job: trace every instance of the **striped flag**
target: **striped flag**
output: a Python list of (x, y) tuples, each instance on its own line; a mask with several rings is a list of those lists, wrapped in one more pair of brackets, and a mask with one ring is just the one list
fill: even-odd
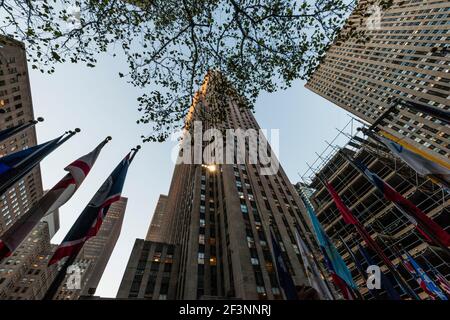
[(411, 274), (416, 280), (424, 291), (434, 299), (438, 298), (442, 300), (448, 300), (448, 299), (438, 286), (429, 277), (421, 267), (413, 258), (409, 253), (405, 252), (407, 259), (405, 260), (402, 259), (405, 266)]
[(107, 143), (110, 138), (108, 137), (97, 146), (94, 150), (68, 165), (65, 169), (68, 173), (29, 210), (4, 233), (0, 240), (0, 259), (10, 255), (21, 243), (28, 235), (39, 221), (44, 217), (64, 205), (73, 195), (80, 186), (90, 171), (103, 147)]
[(441, 289), (445, 292), (448, 297), (450, 297), (450, 285), (446, 278), (434, 267), (427, 261), (426, 262), (427, 266), (429, 270), (433, 275), (434, 276), (437, 283)]
[(450, 246), (450, 235), (442, 228), (417, 207), (412, 202), (405, 198), (377, 175), (369, 170), (368, 168), (358, 161), (354, 161), (354, 163), (364, 174), (371, 183), (382, 193), (386, 200), (393, 202), (402, 213), (413, 218), (417, 223), (416, 225), (420, 230), (422, 234), (426, 233), (428, 239), (430, 239), (448, 252), (448, 246)]
[(450, 296), (450, 285), (448, 281), (446, 279), (442, 274), (438, 273), (437, 275), (436, 273), (436, 280), (441, 288), (445, 291), (448, 296)]
[(111, 204), (119, 200), (122, 192), (129, 165), (133, 159), (131, 151), (117, 166), (103, 184), (77, 219), (50, 260), (49, 265), (56, 263), (66, 257), (72, 258), (76, 256), (88, 239), (96, 235), (102, 224)]

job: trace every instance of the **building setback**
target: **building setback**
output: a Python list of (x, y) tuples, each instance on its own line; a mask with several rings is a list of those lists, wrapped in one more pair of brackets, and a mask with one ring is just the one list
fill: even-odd
[[(310, 243), (305, 227), (304, 208), (298, 195), (281, 167), (271, 175), (260, 175), (263, 166), (260, 162), (252, 163), (247, 157), (241, 164), (202, 163), (194, 164), (176, 163), (169, 191), (161, 232), (164, 240), (163, 248), (169, 244), (175, 245), (177, 270), (175, 276), (170, 276), (170, 282), (175, 284), (174, 299), (218, 299), (225, 298), (248, 299), (282, 299), (283, 295), (277, 279), (271, 245), (270, 228), (282, 250), (282, 257), (296, 285), (309, 285), (294, 235), (296, 230)], [(232, 86), (217, 73), (210, 73), (195, 98), (187, 119), (184, 139), (188, 139), (187, 132), (194, 132), (194, 121), (203, 119), (203, 132), (211, 127), (223, 131), (227, 129), (260, 129), (250, 110), (239, 108), (240, 98), (235, 94)], [(137, 240), (117, 297), (124, 298), (141, 297), (147, 285), (145, 276), (131, 277), (137, 265), (138, 258), (145, 244)], [(213, 102), (218, 95), (224, 110), (223, 118), (215, 116), (220, 106)], [(197, 145), (203, 152), (209, 142), (203, 142)], [(183, 140), (180, 156), (185, 152), (184, 148), (190, 143)], [(150, 249), (159, 244), (149, 242)], [(246, 147), (253, 146), (251, 142), (247, 142)], [(219, 96), (226, 91), (227, 96)], [(153, 294), (152, 299), (160, 299)]]
[(117, 295), (117, 299), (147, 299), (160, 300), (175, 299), (176, 280), (177, 268), (176, 261), (179, 261), (178, 256), (178, 248), (174, 245), (149, 241), (148, 240), (136, 239), (123, 277)]
[(94, 295), (101, 278), (120, 235), (128, 199), (122, 196), (119, 201), (114, 202), (110, 207), (106, 216), (96, 236), (91, 238), (84, 244), (83, 248), (78, 255), (73, 265), (78, 267), (77, 271), (73, 271), (73, 275), (79, 276), (80, 284), (80, 288), (67, 288), (67, 282), (68, 278), (67, 275), (54, 299), (59, 300), (75, 300), (80, 298), (80, 296)]
[(145, 240), (155, 242), (164, 242), (163, 235), (161, 228), (165, 223), (165, 218), (168, 216), (164, 213), (167, 205), (167, 199), (168, 199), (167, 195), (160, 195), (151, 222), (147, 235)]
[[(22, 43), (0, 35), (0, 130), (2, 130), (33, 120), (34, 116), (25, 49)], [(42, 197), (43, 191), (40, 170), (38, 165), (27, 175), (19, 181), (3, 195), (0, 195), (0, 236), (24, 213), (37, 201)], [(37, 145), (36, 130), (32, 127), (4, 141), (0, 141), (0, 157)]]
[[(355, 38), (335, 42), (329, 48), (324, 58), (305, 86), (316, 93), (371, 124), (394, 104), (388, 99), (399, 98), (448, 111), (450, 107), (450, 2), (438, 0), (423, 1), (413, 0), (394, 0), (392, 6), (382, 11), (379, 28), (373, 23), (376, 15), (361, 19), (361, 15), (354, 12), (341, 32), (342, 38), (354, 27), (370, 38), (366, 42), (360, 42)], [(438, 161), (447, 163), (450, 156), (450, 127), (440, 120), (428, 114), (422, 113), (406, 107), (398, 107), (399, 113), (390, 119), (386, 119), (378, 126), (388, 133), (433, 157)], [(366, 0), (361, 0), (359, 4), (363, 13), (368, 9)]]
[[(309, 190), (309, 198), (315, 208), (319, 220), (341, 254), (352, 273), (353, 277), (365, 299), (374, 299), (367, 289), (365, 280), (358, 271), (352, 258), (341, 241), (346, 243), (365, 270), (368, 266), (358, 249), (358, 244), (366, 246), (353, 226), (346, 224), (327, 190), (316, 176), (320, 175), (325, 180), (331, 183), (345, 203), (369, 232), (406, 281), (422, 299), (429, 299), (428, 295), (420, 288), (418, 284), (400, 263), (397, 250), (405, 249), (417, 260), (428, 274), (433, 278), (430, 268), (432, 266), (449, 280), (450, 272), (447, 256), (439, 249), (429, 244), (411, 223), (391, 202), (385, 200), (368, 180), (347, 161), (343, 154), (353, 157), (365, 165), (413, 203), (448, 232), (450, 224), (449, 215), (450, 196), (441, 187), (422, 177), (400, 160), (392, 155), (387, 148), (372, 140), (356, 136), (343, 148), (332, 151), (325, 151), (305, 177), (311, 174), (309, 184), (296, 184), (299, 191)], [(385, 267), (380, 258), (371, 251), (372, 259), (386, 271)], [(402, 294), (402, 299), (410, 299), (401, 290), (393, 279), (389, 276), (398, 293)], [(379, 294), (381, 298), (388, 299), (383, 289)]]

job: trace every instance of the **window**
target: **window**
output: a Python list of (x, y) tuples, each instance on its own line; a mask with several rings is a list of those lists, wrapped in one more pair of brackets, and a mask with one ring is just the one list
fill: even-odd
[(198, 254), (198, 264), (204, 264), (204, 257), (205, 259), (204, 253), (200, 252)]

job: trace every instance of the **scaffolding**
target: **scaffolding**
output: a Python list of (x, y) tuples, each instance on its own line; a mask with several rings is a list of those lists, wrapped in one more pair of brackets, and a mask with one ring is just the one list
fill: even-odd
[[(358, 251), (358, 244), (362, 243), (353, 226), (344, 223), (339, 212), (327, 190), (322, 184), (318, 176), (330, 182), (353, 213), (369, 232), (408, 283), (422, 299), (430, 298), (419, 286), (417, 282), (402, 268), (397, 253), (391, 248), (401, 248), (412, 254), (426, 272), (431, 265), (448, 280), (450, 271), (449, 258), (441, 250), (427, 243), (413, 225), (391, 202), (387, 201), (365, 177), (346, 160), (347, 155), (361, 162), (424, 212), (444, 229), (448, 230), (450, 223), (449, 213), (450, 195), (444, 189), (418, 174), (401, 160), (392, 155), (385, 146), (365, 135), (363, 131), (354, 130), (357, 126), (368, 127), (368, 125), (352, 117), (347, 124), (334, 138), (318, 156), (301, 177), (303, 184), (311, 190), (310, 200), (316, 210), (317, 217), (343, 257), (364, 297), (368, 299), (373, 299), (365, 286), (365, 280), (357, 269), (349, 254), (339, 239), (343, 239), (360, 261), (364, 260)], [(382, 266), (380, 258), (373, 257), (383, 271), (387, 271), (386, 266)], [(397, 284), (396, 288), (403, 298), (407, 298)]]

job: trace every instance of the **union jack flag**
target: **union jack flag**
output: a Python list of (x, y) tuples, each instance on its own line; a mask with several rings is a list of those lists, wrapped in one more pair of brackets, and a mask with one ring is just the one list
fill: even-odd
[(49, 265), (56, 263), (66, 257), (73, 257), (77, 255), (87, 240), (97, 234), (109, 209), (110, 205), (120, 199), (129, 165), (132, 159), (130, 152), (118, 165), (106, 180), (77, 219), (50, 260)]
[(21, 243), (28, 235), (40, 220), (45, 216), (56, 210), (65, 204), (73, 195), (80, 186), (92, 168), (101, 150), (110, 138), (107, 138), (98, 145), (95, 149), (68, 165), (65, 169), (68, 173), (31, 208), (9, 229), (3, 234), (0, 240), (0, 259), (10, 255)]

